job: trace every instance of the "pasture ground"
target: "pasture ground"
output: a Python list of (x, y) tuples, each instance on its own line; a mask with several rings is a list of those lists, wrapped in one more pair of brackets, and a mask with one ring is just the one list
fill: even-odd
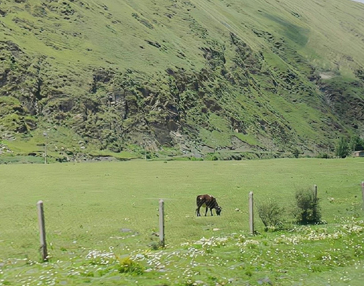
[[(1, 211), (0, 248), (0, 285), (77, 285), (85, 283), (96, 285), (222, 285), (230, 283), (234, 285), (354, 285), (361, 285), (364, 280), (364, 228), (360, 182), (364, 180), (364, 160), (359, 157), (339, 160), (309, 159), (284, 159), (252, 161), (160, 162), (130, 161), (126, 162), (36, 165), (0, 165), (0, 207)], [(248, 194), (250, 190), (254, 192), (255, 202), (274, 199), (287, 209), (286, 230), (277, 232), (265, 232), (257, 214), (255, 220), (258, 234), (254, 236), (249, 235), (248, 222)], [(314, 183), (318, 185), (318, 191), (324, 224), (313, 226), (299, 226), (292, 223), (289, 211), (294, 201), (294, 193), (299, 188), (313, 187)], [(36, 204), (39, 199), (44, 201), (50, 262), (40, 263)], [(205, 193), (213, 194), (223, 208), (221, 216), (195, 217), (195, 197)], [(158, 239), (154, 234), (158, 229), (158, 202), (161, 197), (165, 202), (166, 224), (166, 249), (157, 249)]]

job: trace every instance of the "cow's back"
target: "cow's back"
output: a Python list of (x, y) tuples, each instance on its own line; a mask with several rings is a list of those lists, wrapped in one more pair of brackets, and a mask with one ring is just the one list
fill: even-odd
[(211, 205), (215, 199), (214, 197), (207, 194), (203, 195), (198, 195), (196, 199), (196, 202), (197, 206), (207, 205)]

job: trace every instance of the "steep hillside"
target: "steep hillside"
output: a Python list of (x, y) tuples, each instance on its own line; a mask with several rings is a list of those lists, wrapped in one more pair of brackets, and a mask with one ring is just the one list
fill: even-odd
[(225, 158), (262, 157), (277, 154), (286, 155), (295, 149), (308, 155), (332, 151), (336, 139), (341, 135), (364, 135), (364, 4), (352, 1), (236, 0), (127, 0), (123, 1), (105, 0), (82, 1), (78, 0), (24, 0), (8, 1), (0, 0), (0, 137), (7, 150), (17, 154), (41, 155), (47, 143), (48, 155), (63, 161), (86, 155), (113, 155), (117, 157), (137, 157), (146, 150), (151, 154)]

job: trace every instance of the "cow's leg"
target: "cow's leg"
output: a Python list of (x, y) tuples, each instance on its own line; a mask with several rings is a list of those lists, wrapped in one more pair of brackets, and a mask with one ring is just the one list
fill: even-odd
[(201, 216), (200, 213), (200, 207), (197, 207), (196, 211), (197, 215), (197, 216)]
[(207, 205), (206, 207), (205, 216), (207, 216), (208, 209)]
[(212, 208), (210, 208), (211, 216), (213, 216)]

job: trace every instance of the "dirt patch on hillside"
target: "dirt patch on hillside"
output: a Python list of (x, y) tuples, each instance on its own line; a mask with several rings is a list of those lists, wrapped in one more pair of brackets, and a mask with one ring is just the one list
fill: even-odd
[(335, 75), (333, 73), (329, 72), (324, 72), (319, 74), (322, 80), (323, 79), (330, 79), (334, 77)]

